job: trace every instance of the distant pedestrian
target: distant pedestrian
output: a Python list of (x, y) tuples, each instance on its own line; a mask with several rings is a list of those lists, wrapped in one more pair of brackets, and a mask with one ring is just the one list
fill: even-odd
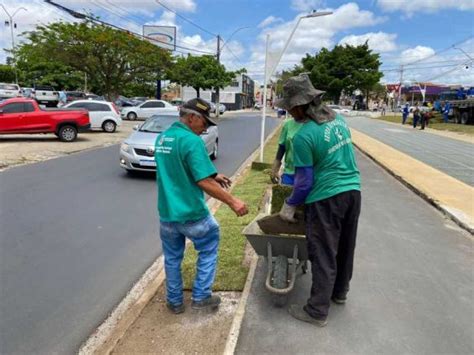
[(409, 107), (407, 102), (403, 108), (402, 115), (402, 124), (405, 124), (409, 114)]
[(424, 127), (429, 125), (429, 121), (431, 117), (431, 112), (429, 111), (424, 111), (422, 112), (421, 113), (421, 126), (420, 130), (424, 130), (426, 128)]
[(288, 79), (283, 87), (283, 98), (278, 102), (278, 106), (287, 109), (297, 122), (304, 123), (293, 139), (295, 174), (295, 182), (291, 196), (286, 199), (280, 213), (281, 219), (294, 224), (296, 207), (303, 203), (305, 207), (305, 216), (307, 249), (312, 271), (312, 284), (310, 296), (305, 305), (301, 304), (291, 305), (288, 311), (294, 318), (318, 326), (326, 326), (331, 299), (338, 304), (345, 304), (352, 274), (358, 222), (361, 204), (360, 175), (355, 158), (350, 131), (343, 116), (332, 111), (320, 102), (323, 92), (314, 88), (308, 76), (303, 74)]
[(387, 104), (384, 102), (383, 101), (381, 108), (381, 115), (384, 116), (386, 115)]
[(420, 110), (417, 104), (413, 110), (413, 128), (416, 128), (418, 123), (420, 119)]
[(449, 121), (449, 115), (451, 108), (450, 102), (448, 101), (446, 101), (446, 102), (443, 109), (443, 121), (444, 123), (448, 123)]
[(59, 98), (58, 106), (61, 107), (65, 105), (66, 105), (67, 101), (67, 96), (65, 92), (65, 91), (62, 90), (58, 92), (58, 100)]
[(225, 203), (240, 217), (248, 213), (246, 204), (223, 189), (230, 186), (230, 180), (217, 172), (209, 157), (203, 141), (200, 136), (210, 125), (217, 125), (209, 116), (211, 107), (205, 100), (197, 98), (187, 101), (180, 109), (180, 119), (157, 137), (155, 144), (155, 159), (157, 166), (156, 173), (158, 189), (158, 208), (160, 220), (160, 233), (163, 249), (166, 279), (166, 287), (167, 309), (176, 314), (184, 312), (183, 293), (183, 284), (181, 272), (181, 264), (184, 255), (186, 238), (190, 239), (198, 253), (195, 278), (192, 291), (192, 308), (216, 310), (220, 303), (219, 296), (211, 294), (216, 268), (220, 235), (218, 223), (210, 213), (206, 204), (203, 191)]

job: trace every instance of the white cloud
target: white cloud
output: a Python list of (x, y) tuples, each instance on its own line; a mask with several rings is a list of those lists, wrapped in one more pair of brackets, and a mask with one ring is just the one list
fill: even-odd
[(269, 16), (260, 23), (257, 27), (260, 28), (268, 27), (270, 25), (276, 22), (279, 22), (284, 21), (280, 18), (278, 18), (273, 16)]
[(307, 12), (318, 9), (322, 4), (322, 0), (292, 0), (291, 4), (291, 8), (297, 11), (302, 12)]
[(434, 55), (435, 53), (434, 49), (430, 47), (421, 46), (419, 45), (414, 48), (410, 48), (405, 50), (401, 53), (401, 64), (405, 64), (420, 60), (425, 59)]
[(401, 11), (410, 16), (417, 13), (433, 13), (445, 9), (453, 9), (465, 11), (466, 10), (474, 10), (474, 0), (378, 0), (377, 3), (382, 10), (389, 12)]
[(391, 34), (380, 32), (374, 33), (372, 32), (361, 35), (352, 35), (346, 36), (340, 40), (339, 44), (346, 44), (350, 45), (355, 46), (361, 45), (368, 41), (369, 47), (373, 50), (380, 53), (393, 51), (397, 49), (395, 41), (397, 37), (397, 34)]
[[(301, 59), (307, 53), (313, 54), (323, 47), (330, 48), (334, 45), (334, 37), (337, 33), (355, 28), (374, 26), (385, 21), (386, 17), (379, 17), (369, 11), (361, 10), (356, 3), (347, 3), (335, 9), (323, 9), (334, 11), (332, 15), (323, 17), (311, 18), (301, 20), (298, 28), (278, 66), (277, 71), (286, 68), (290, 68), (299, 63)], [(299, 17), (305, 14), (303, 13), (297, 15), (293, 20), (280, 24), (269, 29), (263, 29), (258, 37), (256, 42), (251, 48), (250, 60), (247, 67), (250, 73), (254, 73), (258, 80), (262, 80), (265, 57), (265, 43), (266, 33), (270, 34), (271, 40), (271, 50), (282, 50)]]

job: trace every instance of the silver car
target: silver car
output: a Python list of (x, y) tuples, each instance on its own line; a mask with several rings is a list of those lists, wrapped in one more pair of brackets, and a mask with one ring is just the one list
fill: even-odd
[[(142, 124), (134, 127), (134, 132), (123, 142), (120, 148), (120, 166), (129, 172), (138, 171), (156, 171), (156, 164), (154, 159), (155, 147), (155, 142), (158, 135), (169, 127), (179, 119), (179, 114), (171, 114), (154, 115), (148, 119)], [(205, 144), (208, 154), (212, 160), (217, 160), (219, 139), (218, 138), (218, 130), (217, 126), (211, 126), (201, 136)]]

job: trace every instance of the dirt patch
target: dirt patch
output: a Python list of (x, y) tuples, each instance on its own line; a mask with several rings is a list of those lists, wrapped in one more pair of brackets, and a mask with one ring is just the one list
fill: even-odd
[(126, 138), (130, 135), (133, 130), (133, 126), (141, 123), (141, 121), (122, 121), (122, 125), (113, 133), (107, 133), (99, 131), (93, 131), (86, 133), (79, 133), (77, 140), (71, 143), (60, 142), (54, 134), (46, 134), (0, 135), (0, 171), (7, 169), (11, 167), (43, 161), (78, 152), (94, 148), (98, 148), (121, 143)]
[(217, 293), (222, 298), (222, 302), (217, 313), (207, 313), (191, 310), (190, 292), (185, 292), (185, 299), (186, 311), (178, 316), (167, 311), (164, 287), (162, 285), (153, 298), (144, 309), (137, 321), (130, 327), (114, 349), (112, 354), (121, 355), (153, 353), (158, 354), (222, 354), (224, 349), (229, 332), (240, 298), (241, 292), (221, 292)]

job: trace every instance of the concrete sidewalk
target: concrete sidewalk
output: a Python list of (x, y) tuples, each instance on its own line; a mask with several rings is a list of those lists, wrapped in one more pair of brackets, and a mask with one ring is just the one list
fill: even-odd
[[(474, 288), (472, 239), (468, 233), (460, 228), (366, 157), (358, 153), (358, 159), (363, 181), (363, 206), (360, 223), (354, 273), (347, 304), (342, 306), (332, 304), (327, 328), (319, 328), (293, 319), (287, 312), (287, 308), (275, 308), (264, 286), (265, 263), (260, 259), (251, 288), (235, 354), (317, 354), (465, 354), (474, 352), (474, 335), (472, 297)], [(290, 295), (289, 303), (305, 303), (309, 293), (311, 278), (310, 274), (299, 276), (294, 292)]]

